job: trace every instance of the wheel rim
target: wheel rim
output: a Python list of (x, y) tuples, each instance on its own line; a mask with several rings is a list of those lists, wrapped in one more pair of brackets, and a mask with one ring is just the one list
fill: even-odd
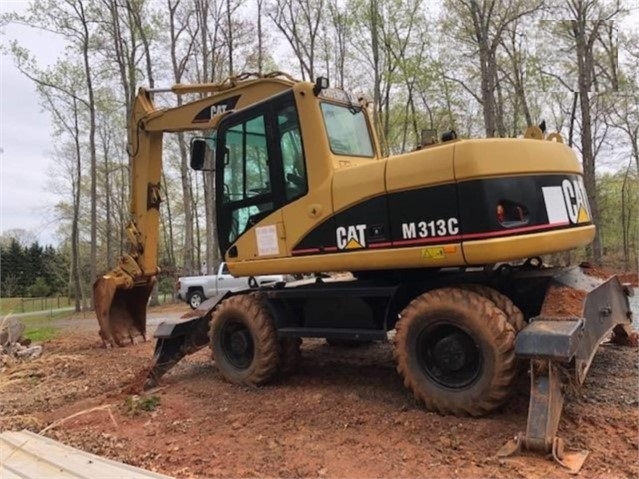
[(253, 361), (255, 350), (254, 344), (250, 330), (242, 323), (235, 321), (229, 321), (222, 329), (220, 333), (221, 343), (223, 353), (228, 362), (234, 367), (238, 369), (247, 369)]
[(201, 298), (199, 294), (195, 294), (191, 296), (191, 306), (194, 308), (196, 308), (200, 306), (201, 302)]
[(449, 323), (439, 323), (421, 331), (416, 340), (418, 364), (429, 378), (442, 386), (453, 389), (460, 389), (467, 388), (475, 382), (480, 375), (482, 367), (482, 358), (480, 348), (467, 331)]

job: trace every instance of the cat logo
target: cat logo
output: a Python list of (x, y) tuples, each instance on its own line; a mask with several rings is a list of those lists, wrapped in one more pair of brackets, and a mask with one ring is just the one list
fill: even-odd
[(570, 222), (574, 224), (589, 222), (591, 217), (585, 189), (584, 185), (581, 179), (571, 181), (565, 178), (562, 183), (562, 191)]
[(365, 238), (366, 226), (364, 223), (359, 225), (355, 225), (344, 227), (337, 227), (336, 232), (337, 247), (341, 250), (360, 249), (366, 247), (366, 236)]
[(215, 105), (211, 106), (210, 111), (210, 116), (211, 118), (220, 113), (221, 113), (225, 112), (227, 108), (227, 104), (221, 104), (219, 105)]
[(203, 122), (208, 122), (217, 115), (233, 109), (235, 108), (241, 95), (237, 95), (227, 99), (221, 100), (211, 105), (206, 107), (199, 112), (196, 116), (193, 121), (194, 123)]

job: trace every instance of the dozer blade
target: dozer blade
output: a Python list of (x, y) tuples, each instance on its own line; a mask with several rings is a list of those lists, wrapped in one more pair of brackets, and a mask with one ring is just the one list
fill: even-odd
[(196, 310), (199, 316), (191, 319), (178, 321), (169, 321), (160, 323), (154, 334), (156, 345), (152, 365), (143, 388), (147, 390), (158, 386), (161, 377), (187, 355), (192, 354), (209, 344), (209, 325), (214, 309), (225, 299), (231, 295), (230, 290), (222, 294), (208, 299)]
[(139, 333), (146, 342), (146, 313), (148, 301), (156, 281), (155, 277), (148, 278), (146, 282), (135, 284), (129, 288), (124, 284), (120, 284), (117, 277), (106, 275), (97, 279), (93, 286), (94, 294), (94, 301), (97, 318), (100, 329), (99, 333), (106, 347), (116, 345), (121, 347), (125, 345), (127, 337), (132, 344), (135, 335)]
[(586, 294), (580, 317), (551, 317), (539, 316), (531, 319), (531, 323), (516, 336), (515, 353), (520, 359), (530, 359), (531, 390), (526, 432), (519, 434), (496, 454), (501, 457), (512, 455), (523, 449), (551, 454), (554, 460), (574, 474), (578, 473), (588, 455), (588, 451), (567, 451), (557, 433), (564, 400), (563, 390), (567, 382), (578, 388), (584, 381), (599, 344), (613, 332), (612, 339), (618, 342), (627, 337), (632, 319), (628, 298), (632, 292), (615, 277), (603, 282), (585, 275), (578, 269), (574, 269), (565, 274), (556, 277), (552, 280)]

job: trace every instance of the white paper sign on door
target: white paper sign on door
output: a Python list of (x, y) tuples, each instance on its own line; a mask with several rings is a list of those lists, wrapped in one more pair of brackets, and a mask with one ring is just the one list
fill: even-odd
[(258, 254), (260, 256), (275, 255), (279, 255), (279, 248), (277, 230), (276, 225), (268, 225), (270, 226), (256, 227), (256, 235)]

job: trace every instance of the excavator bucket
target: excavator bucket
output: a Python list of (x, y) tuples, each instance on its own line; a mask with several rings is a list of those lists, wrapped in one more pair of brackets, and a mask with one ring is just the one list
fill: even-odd
[(125, 284), (119, 284), (116, 276), (106, 275), (97, 279), (93, 287), (95, 309), (100, 329), (99, 333), (106, 348), (116, 345), (123, 347), (127, 337), (133, 345), (133, 340), (136, 334), (140, 334), (146, 342), (146, 310), (149, 298), (157, 278), (152, 277), (142, 284), (134, 284), (132, 288), (127, 288)]

